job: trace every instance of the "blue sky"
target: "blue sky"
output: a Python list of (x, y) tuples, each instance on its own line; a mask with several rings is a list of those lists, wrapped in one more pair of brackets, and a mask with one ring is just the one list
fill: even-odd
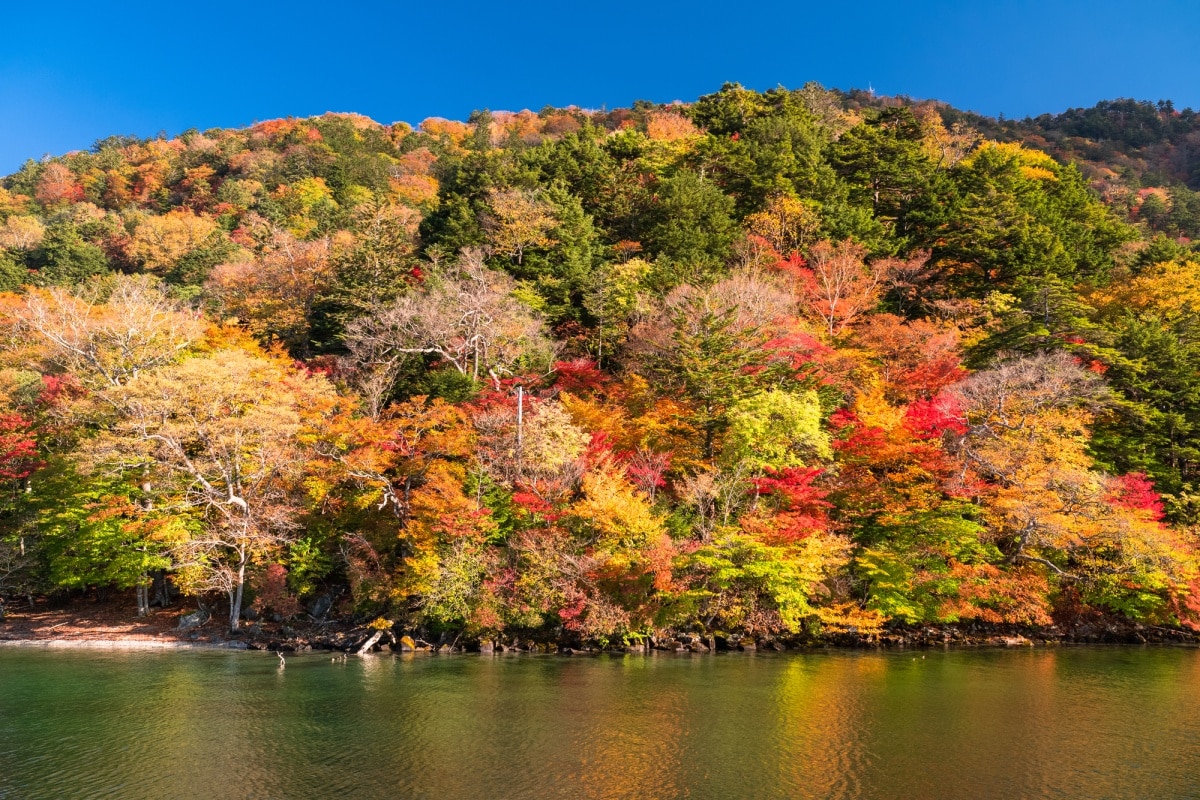
[(474, 109), (539, 109), (545, 105), (624, 106), (635, 100), (690, 100), (731, 80), (759, 89), (818, 81), (828, 86), (934, 98), (983, 113), (1022, 116), (1094, 103), (1104, 98), (1173, 99), (1178, 107), (1200, 106), (1200, 2), (1166, 2), (921, 2), (650, 2), (513, 2), (357, 0), (279, 3), (271, 1), (30, 3), (13, 1), (0, 6), (0, 174), (11, 172), (27, 158), (80, 149), (109, 134), (175, 134), (192, 127), (240, 126), (280, 116), (354, 110), (384, 122), (439, 116), (463, 119)]

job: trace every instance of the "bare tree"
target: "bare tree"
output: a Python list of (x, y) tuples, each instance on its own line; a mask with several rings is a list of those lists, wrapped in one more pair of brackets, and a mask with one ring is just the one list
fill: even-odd
[(59, 287), (32, 293), (18, 314), (18, 324), (42, 340), (48, 346), (48, 359), (59, 368), (74, 375), (86, 386), (97, 388), (120, 386), (148, 371), (176, 360), (204, 334), (205, 323), (199, 313), (170, 298), (160, 283), (146, 276), (119, 276), (112, 282), (92, 282), (72, 293)]
[(487, 268), (481, 250), (469, 248), (462, 253), (454, 269), (446, 276), (432, 276), (425, 290), (409, 294), (349, 325), (345, 338), (354, 371), (360, 375), (360, 386), (368, 396), (368, 405), (377, 409), (408, 357), (435, 355), (475, 382), (489, 376), (498, 388), (501, 376), (511, 374), (523, 357), (543, 357), (548, 362), (553, 350), (535, 313), (511, 295), (515, 285), (510, 277)]

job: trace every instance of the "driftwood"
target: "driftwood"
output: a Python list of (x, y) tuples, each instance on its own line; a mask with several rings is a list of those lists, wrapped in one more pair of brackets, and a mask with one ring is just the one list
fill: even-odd
[(366, 640), (356, 652), (356, 655), (365, 655), (377, 644), (384, 634), (384, 630), (376, 630), (373, 635)]

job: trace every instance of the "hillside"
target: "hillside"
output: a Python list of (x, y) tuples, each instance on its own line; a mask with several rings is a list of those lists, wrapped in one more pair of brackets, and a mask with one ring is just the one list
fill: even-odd
[(341, 113), (144, 140), (113, 136), (85, 151), (27, 165), (0, 185), (0, 595), (137, 587), (140, 613), (181, 593), (224, 600), (233, 628), (246, 610), (285, 618), (307, 608), (475, 637), (532, 633), (616, 642), (664, 629), (868, 634), (892, 623), (1070, 624), (1101, 615), (1154, 624), (1199, 627), (1200, 319), (1200, 178), (1196, 113), (1124, 100), (1025, 121), (989, 120), (937, 104), (807, 87), (759, 94), (731, 84), (690, 104), (476, 113), (466, 123), (430, 118), (414, 128)]

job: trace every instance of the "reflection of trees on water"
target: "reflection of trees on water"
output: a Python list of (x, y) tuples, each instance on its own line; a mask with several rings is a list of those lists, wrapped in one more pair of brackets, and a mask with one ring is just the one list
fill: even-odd
[(515, 800), (538, 798), (873, 798), (1150, 797), (1189, 796), (1200, 759), (1200, 726), (1193, 711), (1200, 688), (1200, 652), (1169, 648), (986, 651), (606, 657), (571, 660), (554, 657), (289, 657), (284, 670), (271, 654), (186, 653), (97, 656), (0, 652), (0, 795), (39, 797), (96, 796), (242, 798), (398, 797), (406, 800), (493, 797)]

